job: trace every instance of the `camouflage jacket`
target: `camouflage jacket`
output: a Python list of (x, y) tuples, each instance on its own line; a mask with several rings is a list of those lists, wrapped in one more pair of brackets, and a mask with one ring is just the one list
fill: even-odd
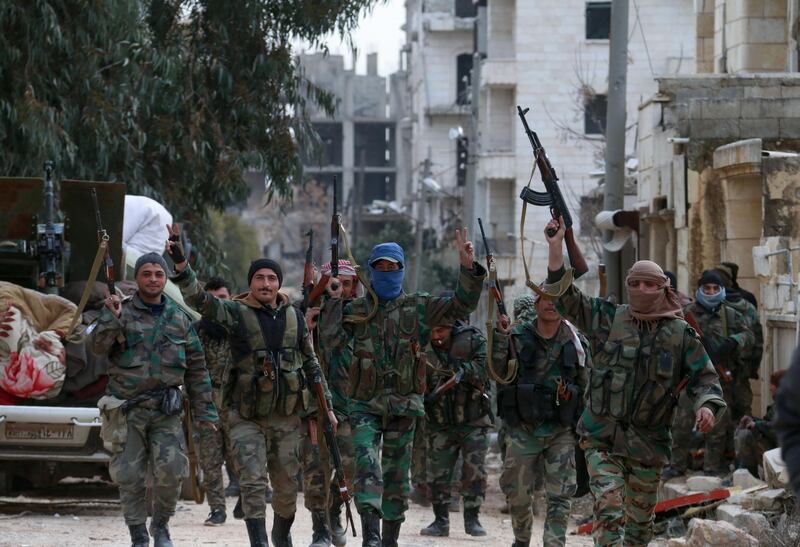
[(486, 427), (491, 425), (489, 392), (490, 386), (486, 369), (486, 339), (476, 327), (461, 326), (454, 328), (450, 351), (444, 351), (435, 347), (426, 352), (428, 363), (426, 384), (428, 393), (433, 392), (439, 384), (448, 381), (459, 369), (463, 369), (463, 377), (455, 387), (442, 395), (435, 401), (426, 402), (425, 410), (428, 423), (435, 427), (445, 427), (463, 425), (478, 427)]
[[(586, 398), (586, 407), (577, 426), (584, 447), (597, 447), (648, 465), (666, 465), (671, 454), (671, 423), (675, 405), (673, 398), (675, 388), (683, 378), (688, 377), (687, 393), (693, 402), (695, 411), (704, 406), (712, 410), (718, 420), (726, 406), (717, 375), (696, 333), (685, 321), (677, 319), (661, 319), (651, 328), (634, 320), (627, 305), (616, 305), (608, 301), (583, 295), (573, 284), (558, 301), (559, 311), (582, 331), (595, 349)], [(548, 282), (558, 282), (565, 271), (562, 267), (558, 272), (548, 272)]]
[(326, 348), (320, 336), (319, 347), (319, 353), (320, 365), (327, 380), (332, 399), (334, 411), (339, 419), (346, 418), (349, 413), (349, 406), (350, 402), (348, 397), (349, 387), (349, 368), (353, 358), (352, 342), (335, 348)]
[(205, 354), (207, 366), (215, 398), (214, 401), (218, 408), (222, 403), (221, 396), (222, 388), (227, 382), (232, 363), (230, 343), (226, 332), (221, 337), (215, 332), (213, 333), (203, 327), (202, 322), (198, 322), (195, 327), (202, 344)]
[(453, 298), (434, 297), (426, 293), (402, 294), (393, 300), (379, 302), (376, 315), (368, 322), (344, 322), (344, 315), (366, 316), (374, 305), (370, 297), (358, 298), (345, 305), (341, 299), (330, 299), (324, 303), (320, 318), (320, 334), (322, 345), (326, 351), (341, 350), (352, 343), (353, 355), (348, 371), (349, 383), (350, 412), (360, 412), (387, 416), (424, 416), (423, 394), (425, 389), (426, 374), (424, 361), (419, 358), (421, 349), (429, 344), (431, 327), (445, 320), (465, 319), (477, 306), (486, 272), (480, 264), (474, 263), (471, 270), (461, 267), (457, 288)]
[(750, 352), (755, 340), (753, 333), (748, 327), (747, 321), (743, 315), (739, 313), (732, 307), (724, 303), (715, 311), (710, 311), (697, 302), (693, 302), (684, 308), (684, 315), (692, 314), (697, 321), (698, 325), (702, 331), (702, 338), (718, 342), (729, 337), (736, 341), (738, 347), (726, 362), (713, 364), (722, 367), (736, 377), (749, 378), (750, 370), (750, 363), (743, 357)]
[[(86, 342), (91, 351), (99, 355), (108, 355), (109, 360), (107, 392), (120, 399), (130, 399), (146, 391), (166, 387), (185, 385), (196, 419), (202, 421), (218, 421), (217, 413), (212, 400), (212, 389), (205, 363), (203, 348), (188, 316), (168, 298), (164, 297), (164, 308), (160, 315), (154, 315), (149, 307), (136, 294), (122, 301), (120, 318), (116, 317), (111, 311), (104, 307), (97, 320), (92, 326)], [(120, 333), (125, 337), (124, 347), (116, 340)]]
[(728, 305), (741, 314), (744, 318), (747, 326), (752, 332), (754, 336), (754, 340), (752, 344), (746, 351), (742, 352), (741, 357), (748, 369), (749, 377), (757, 380), (759, 376), (760, 365), (763, 353), (763, 330), (758, 313), (757, 309), (751, 302), (740, 296), (736, 299), (726, 300), (724, 305)]
[[(218, 299), (202, 289), (191, 267), (187, 265), (186, 269), (172, 280), (178, 284), (187, 303), (205, 318), (227, 330), (230, 342), (232, 365), (228, 380), (223, 389), (223, 399), (226, 406), (236, 410), (244, 418), (266, 418), (269, 414), (292, 415), (303, 411), (304, 400), (302, 392), (308, 381), (320, 375), (326, 397), (330, 404), (330, 395), (315, 354), (310, 334), (302, 314), (288, 302), (288, 298), (280, 292), (278, 296), (278, 307), (262, 306), (249, 292), (229, 300)], [(262, 330), (262, 321), (285, 324), (284, 332), (275, 335), (282, 338), (274, 348), (267, 347), (266, 337), (270, 332)]]
[[(564, 347), (569, 344), (574, 345), (573, 331), (563, 321), (555, 335), (549, 339), (544, 338), (537, 329), (535, 319), (523, 319), (512, 326), (510, 337), (496, 330), (493, 335), (492, 363), (495, 371), (501, 376), (507, 376), (510, 366), (517, 366), (517, 373), (509, 386), (515, 386), (533, 376), (546, 388), (555, 392), (558, 386), (558, 380), (577, 386), (576, 395), (581, 400), (587, 385), (588, 371), (592, 364), (588, 340), (578, 331), (577, 336), (585, 354), (584, 366), (564, 366)], [(561, 424), (553, 419), (540, 422), (531, 429), (536, 437), (547, 437), (568, 426)], [(513, 363), (509, 345), (509, 338), (513, 339), (517, 362)], [(575, 410), (580, 411), (580, 403)], [(498, 386), (498, 391), (505, 389)]]

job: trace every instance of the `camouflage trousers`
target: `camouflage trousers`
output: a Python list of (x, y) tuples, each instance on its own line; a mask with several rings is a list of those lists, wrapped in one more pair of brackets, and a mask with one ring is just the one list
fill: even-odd
[[(338, 425), (336, 435), (337, 443), (340, 453), (344, 470), (346, 482), (351, 493), (352, 493), (356, 466), (354, 453), (353, 438), (353, 433), (349, 417), (337, 415)], [(333, 468), (333, 461), (330, 462), (331, 467), (332, 481), (336, 480), (335, 474)]]
[(487, 480), (485, 461), (488, 450), (488, 427), (478, 427), (463, 425), (440, 429), (428, 424), (430, 456), (430, 483), (433, 504), (445, 504), (450, 503), (453, 477), (458, 475), (457, 462), (462, 456), (461, 479), (461, 494), (464, 500), (464, 509), (480, 508), (484, 500)]
[(425, 417), (420, 417), (416, 419), (416, 423), (413, 441), (411, 467), (411, 481), (413, 485), (426, 485), (429, 481), (429, 445), (427, 431), (427, 423)]
[(109, 468), (111, 479), (118, 484), (123, 515), (127, 525), (144, 524), (147, 517), (146, 493), (148, 468), (152, 470), (153, 480), (152, 490), (153, 496), (154, 516), (170, 517), (174, 514), (182, 482), (188, 475), (188, 461), (185, 455), (185, 441), (180, 415), (166, 416), (158, 410), (134, 407), (127, 414), (127, 439), (123, 444), (115, 444)]
[(774, 442), (755, 429), (737, 428), (734, 435), (734, 439), (737, 464), (749, 470), (754, 476), (758, 477), (758, 465), (762, 463), (764, 452), (776, 448), (776, 446)]
[(355, 413), (350, 415), (351, 426), (353, 430), (353, 444), (356, 464), (355, 483), (355, 500), (359, 514), (374, 510), (385, 520), (402, 522), (408, 506), (408, 496), (410, 491), (409, 474), (416, 418), (403, 416), (389, 416), (384, 423), (384, 416), (364, 413)]
[(304, 504), (307, 509), (312, 512), (326, 511), (327, 505), (328, 485), (330, 476), (328, 454), (323, 433), (318, 421), (313, 417), (302, 419), (302, 435), (300, 447), (301, 467), (303, 474), (303, 482)]
[(565, 539), (571, 505), (571, 499), (577, 488), (574, 456), (575, 452), (576, 437), (570, 428), (557, 427), (552, 436), (538, 437), (526, 426), (506, 426), (506, 451), (500, 485), (506, 497), (510, 512), (515, 539), (524, 542), (530, 542), (533, 517), (532, 509), (535, 465), (540, 455), (544, 458), (545, 486), (547, 502), (547, 512), (542, 543), (545, 547), (565, 545)]
[(273, 488), (273, 511), (284, 518), (291, 518), (295, 514), (298, 488), (296, 476), (300, 468), (299, 453), (301, 434), (301, 420), (297, 415), (283, 416), (272, 414), (266, 419), (248, 420), (241, 418), (236, 410), (230, 409), (229, 415), (230, 438), (233, 452), (239, 474), (239, 478), (244, 518), (265, 518), (266, 505), (265, 496), (267, 485), (267, 471)]
[(593, 537), (596, 546), (644, 546), (648, 544), (653, 534), (654, 509), (657, 502), (658, 490), (662, 468), (660, 464), (651, 466), (595, 448), (586, 448), (587, 465), (590, 477), (590, 488), (595, 500)]
[[(694, 434), (695, 414), (691, 401), (685, 392), (681, 394), (672, 425), (672, 453), (670, 461), (670, 466), (682, 472), (686, 470), (689, 460), (689, 452)], [(726, 410), (710, 432), (704, 435), (704, 456), (703, 469), (707, 472), (716, 472), (727, 465), (727, 454), (733, 453), (733, 430), (735, 423), (732, 418), (732, 413)], [(721, 383), (725, 400), (730, 409), (734, 403), (735, 383)]]
[(225, 502), (222, 466), (226, 461), (229, 468), (233, 466), (233, 460), (229, 438), (229, 430), (226, 409), (217, 406), (220, 418), (219, 427), (215, 430), (208, 428), (199, 428), (199, 437), (198, 448), (200, 464), (203, 474), (203, 485), (210, 510), (219, 509), (225, 511)]

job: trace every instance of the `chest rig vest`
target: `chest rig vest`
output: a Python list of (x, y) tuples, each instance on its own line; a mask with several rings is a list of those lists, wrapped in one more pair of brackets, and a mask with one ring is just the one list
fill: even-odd
[[(256, 313), (243, 313), (243, 328), (249, 335), (248, 358), (240, 362), (229, 383), (232, 387), (231, 402), (243, 418), (263, 418), (274, 412), (283, 416), (292, 415), (304, 405), (301, 393), (305, 385), (305, 380), (302, 369), (302, 357), (299, 347), (300, 341), (299, 336), (300, 332), (297, 311), (294, 307), (288, 305), (285, 309), (285, 327), (279, 348), (268, 348), (264, 341), (267, 337)], [(241, 351), (245, 348), (237, 347), (236, 351)]]
[[(429, 341), (430, 333), (429, 329), (420, 329), (417, 299), (412, 296), (402, 296), (400, 302), (395, 301), (379, 309), (376, 316), (369, 322), (355, 323), (353, 329), (354, 358), (350, 364), (348, 397), (358, 401), (369, 401), (383, 394), (393, 393), (401, 396), (420, 395), (426, 391), (426, 369), (425, 360), (420, 358), (421, 350)], [(353, 315), (362, 315), (368, 312), (367, 300), (362, 298), (352, 302)]]
[(498, 389), (498, 412), (505, 422), (512, 426), (523, 424), (536, 426), (546, 422), (555, 422), (565, 426), (574, 426), (579, 413), (581, 402), (581, 393), (576, 383), (578, 360), (577, 350), (572, 340), (562, 344), (558, 354), (550, 354), (551, 349), (547, 345), (541, 344), (537, 336), (532, 332), (526, 332), (526, 342), (518, 351), (518, 373), (516, 382)]
[(653, 332), (642, 335), (627, 306), (619, 306), (615, 314), (608, 338), (600, 347), (594, 358), (594, 366), (590, 372), (588, 400), (589, 408), (592, 413), (620, 423), (625, 429), (631, 424), (639, 428), (656, 429), (670, 424), (676, 402), (672, 395), (672, 389), (678, 383), (679, 367), (686, 324), (679, 320), (661, 320), (655, 326)]
[[(440, 426), (454, 426), (472, 423), (490, 415), (490, 401), (487, 392), (489, 388), (488, 382), (482, 386), (477, 386), (463, 379), (451, 390), (447, 392), (434, 402), (426, 402), (426, 416), (429, 421)], [(470, 361), (476, 349), (471, 341), (474, 334), (480, 334), (480, 330), (470, 325), (457, 324), (453, 327), (451, 336), (453, 348), (443, 356), (438, 352), (436, 354), (440, 361), (447, 364), (447, 369), (452, 372), (456, 372), (464, 363)], [(452, 351), (456, 349), (462, 349), (463, 345), (462, 338), (470, 340), (465, 351)], [(437, 386), (430, 385), (431, 390)]]

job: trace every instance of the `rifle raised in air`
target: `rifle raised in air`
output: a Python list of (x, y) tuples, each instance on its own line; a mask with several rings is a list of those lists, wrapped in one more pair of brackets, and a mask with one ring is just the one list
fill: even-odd
[(333, 178), (333, 208), (331, 224), (331, 277), (338, 277), (339, 243), (339, 233), (341, 222), (341, 215), (338, 211), (338, 196), (337, 179), (335, 175)]
[(478, 222), (484, 246), (487, 266), (487, 270), (489, 273), (489, 289), (490, 293), (497, 303), (498, 314), (504, 316), (508, 316), (507, 311), (499, 285), (496, 278), (496, 271), (493, 254), (491, 253), (482, 222), (482, 218), (478, 218)]
[[(518, 104), (517, 111), (530, 142), (535, 160), (545, 187), (545, 192), (535, 191), (528, 187), (524, 187), (519, 197), (526, 202), (536, 206), (544, 206), (549, 207), (552, 218), (558, 220), (561, 216), (564, 221), (566, 232), (564, 237), (571, 266), (575, 271), (574, 277), (578, 278), (588, 271), (588, 267), (575, 239), (572, 227), (573, 221), (558, 184), (558, 178), (536, 133), (530, 129), (525, 116), (529, 109), (522, 109)], [(557, 232), (551, 228), (547, 231), (550, 238)]]
[(90, 190), (95, 211), (97, 230), (98, 243), (106, 243), (104, 251), (103, 263), (103, 268), (109, 295), (116, 295), (116, 290), (114, 276), (114, 264), (108, 246), (108, 242), (110, 238), (107, 231), (103, 226), (96, 190), (95, 188), (91, 188)]

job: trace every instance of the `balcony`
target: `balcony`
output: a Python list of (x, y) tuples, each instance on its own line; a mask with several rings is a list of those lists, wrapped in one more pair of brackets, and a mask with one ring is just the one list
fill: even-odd
[(507, 180), (516, 178), (516, 156), (510, 151), (483, 152), (480, 156), (477, 172), (479, 179), (503, 179)]
[(484, 61), (481, 68), (481, 87), (494, 86), (504, 87), (516, 85), (516, 62), (513, 60), (493, 60), (490, 58)]
[(444, 117), (463, 116), (467, 116), (471, 113), (471, 108), (470, 104), (459, 104), (453, 103), (451, 104), (443, 104), (427, 106), (425, 109), (425, 115), (429, 117)]
[(474, 25), (474, 18), (469, 18), (455, 17), (452, 13), (442, 12), (423, 13), (423, 28), (428, 32), (472, 32)]

